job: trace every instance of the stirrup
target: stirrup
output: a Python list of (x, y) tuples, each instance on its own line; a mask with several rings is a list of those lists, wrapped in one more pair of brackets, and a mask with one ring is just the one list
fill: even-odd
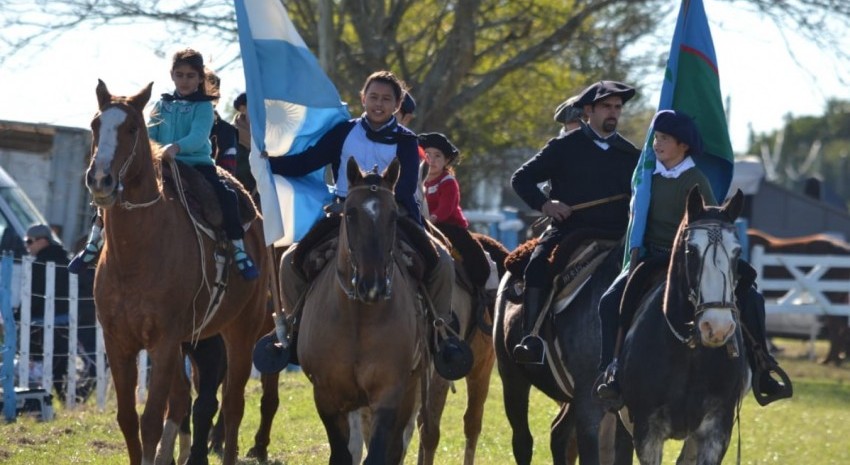
[[(756, 400), (761, 406), (765, 406), (777, 400), (793, 397), (793, 386), (788, 375), (784, 370), (775, 363), (764, 369), (759, 368), (753, 373), (752, 380), (752, 386), (753, 394)], [(762, 392), (761, 387), (761, 379), (763, 375), (770, 377), (770, 373), (774, 373), (782, 380), (781, 384), (777, 383), (780, 389), (776, 392), (771, 394)]]
[(545, 345), (542, 339), (536, 334), (528, 334), (513, 348), (513, 353), (514, 359), (517, 363), (526, 364), (543, 365), (545, 358)]
[(235, 263), (241, 274), (244, 280), (249, 281), (253, 280), (259, 277), (259, 273), (253, 261), (244, 250), (236, 248), (234, 252), (234, 257)]
[(599, 374), (592, 391), (595, 400), (610, 412), (617, 412), (623, 407), (624, 403), (618, 380), (617, 379), (618, 363), (616, 360), (611, 362), (603, 372)]
[(100, 248), (95, 244), (89, 242), (68, 264), (68, 272), (75, 274), (79, 274), (88, 268), (89, 264), (96, 261), (100, 253)]

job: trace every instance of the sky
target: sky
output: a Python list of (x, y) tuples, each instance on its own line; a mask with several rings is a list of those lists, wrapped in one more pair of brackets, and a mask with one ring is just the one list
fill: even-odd
[[(222, 51), (220, 42), (187, 35), (180, 45), (167, 49), (165, 55), (157, 55), (151, 37), (168, 37), (174, 34), (160, 25), (147, 23), (121, 26), (102, 26), (96, 29), (83, 28), (60, 35), (47, 50), (23, 50), (0, 67), (0, 120), (46, 123), (74, 127), (87, 127), (96, 109), (95, 89), (98, 79), (103, 79), (113, 94), (124, 95), (135, 93), (154, 80), (154, 96), (173, 90), (169, 72), (171, 54), (183, 46), (190, 46), (203, 52), (209, 66), (217, 70), (239, 51), (237, 43)], [(834, 55), (807, 42), (786, 26), (784, 37), (774, 24), (739, 6), (706, 0), (705, 7), (711, 25), (720, 74), (721, 93), (730, 100), (730, 134), (734, 151), (739, 154), (746, 150), (751, 127), (757, 134), (781, 128), (787, 114), (797, 116), (822, 114), (828, 98), (850, 99), (850, 89), (839, 77), (850, 77), (850, 63), (839, 62)], [(245, 88), (241, 65), (237, 64), (221, 71), (223, 99), (218, 108), (229, 115), (232, 99)], [(659, 56), (667, 53), (675, 24), (674, 16), (667, 29), (662, 28), (649, 46), (657, 47)], [(650, 92), (649, 103), (657, 103), (662, 75), (655, 79), (648, 78), (644, 91)], [(850, 50), (850, 36), (845, 34), (843, 50)]]

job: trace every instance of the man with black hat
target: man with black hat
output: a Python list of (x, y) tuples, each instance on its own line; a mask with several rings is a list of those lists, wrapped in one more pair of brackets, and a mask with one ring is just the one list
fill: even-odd
[[(545, 147), (515, 172), (511, 181), (513, 189), (530, 207), (552, 218), (553, 222), (540, 238), (526, 268), (523, 313), (523, 329), (525, 336), (513, 350), (514, 359), (520, 363), (542, 364), (545, 356), (543, 341), (531, 331), (552, 290), (552, 273), (549, 267), (548, 257), (553, 249), (568, 233), (585, 228), (601, 229), (624, 234), (628, 223), (628, 205), (631, 189), (631, 177), (640, 155), (639, 149), (616, 132), (623, 105), (635, 95), (635, 89), (623, 83), (614, 81), (600, 81), (586, 88), (574, 105), (582, 107), (588, 121), (580, 123), (580, 129), (550, 140)], [(549, 181), (551, 189), (548, 197), (538, 188), (538, 184)], [(592, 201), (602, 201), (592, 207), (573, 210), (574, 206)]]
[(554, 120), (562, 125), (562, 127), (559, 133), (559, 137), (574, 129), (581, 127), (581, 122), (585, 119), (585, 115), (583, 106), (578, 105), (581, 95), (576, 95), (569, 98), (557, 106), (554, 115)]

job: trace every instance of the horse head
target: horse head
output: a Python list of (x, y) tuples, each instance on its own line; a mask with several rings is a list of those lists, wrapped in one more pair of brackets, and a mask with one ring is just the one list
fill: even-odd
[(344, 203), (344, 216), (341, 227), (337, 269), (337, 275), (343, 288), (347, 292), (349, 297), (368, 303), (373, 303), (391, 296), (394, 261), (393, 251), (395, 244), (398, 210), (393, 189), (399, 176), (400, 164), (395, 158), (381, 175), (376, 168), (366, 174), (362, 173), (353, 156), (347, 163), (348, 194)]
[(86, 185), (92, 195), (93, 201), (98, 207), (108, 208), (113, 205), (124, 187), (122, 183), (129, 177), (128, 172), (138, 150), (149, 150), (147, 131), (142, 111), (151, 97), (152, 82), (136, 95), (125, 97), (111, 95), (103, 81), (99, 80), (96, 90), (99, 107), (99, 111), (92, 121), (91, 126), (93, 138), (91, 160), (85, 179)]
[[(680, 225), (674, 244), (668, 278), (665, 312), (674, 332), (689, 325), (691, 320), (703, 346), (712, 348), (724, 345), (735, 334), (737, 306), (734, 294), (737, 283), (737, 263), (741, 250), (734, 223), (742, 209), (743, 195), (740, 190), (720, 207), (705, 205), (698, 187), (693, 187), (688, 196), (686, 213)], [(687, 301), (690, 305), (671, 305), (672, 298), (682, 302)]]

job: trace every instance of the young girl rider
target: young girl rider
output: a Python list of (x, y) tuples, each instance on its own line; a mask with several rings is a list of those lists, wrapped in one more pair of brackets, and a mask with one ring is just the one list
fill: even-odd
[[(174, 158), (193, 167), (201, 173), (213, 187), (223, 212), (225, 233), (232, 245), (235, 263), (244, 279), (251, 280), (258, 277), (258, 271), (254, 263), (245, 250), (243, 242), (244, 231), (239, 219), (236, 193), (219, 178), (216, 172), (209, 136), (213, 124), (214, 112), (211, 101), (216, 98), (207, 95), (205, 91), (205, 77), (203, 57), (199, 52), (188, 48), (174, 53), (170, 74), (176, 88), (172, 94), (163, 94), (160, 100), (154, 104), (148, 124), (149, 137), (163, 146), (162, 159)], [(87, 246), (69, 263), (69, 272), (80, 272), (98, 256), (103, 244), (100, 228), (96, 220)]]

